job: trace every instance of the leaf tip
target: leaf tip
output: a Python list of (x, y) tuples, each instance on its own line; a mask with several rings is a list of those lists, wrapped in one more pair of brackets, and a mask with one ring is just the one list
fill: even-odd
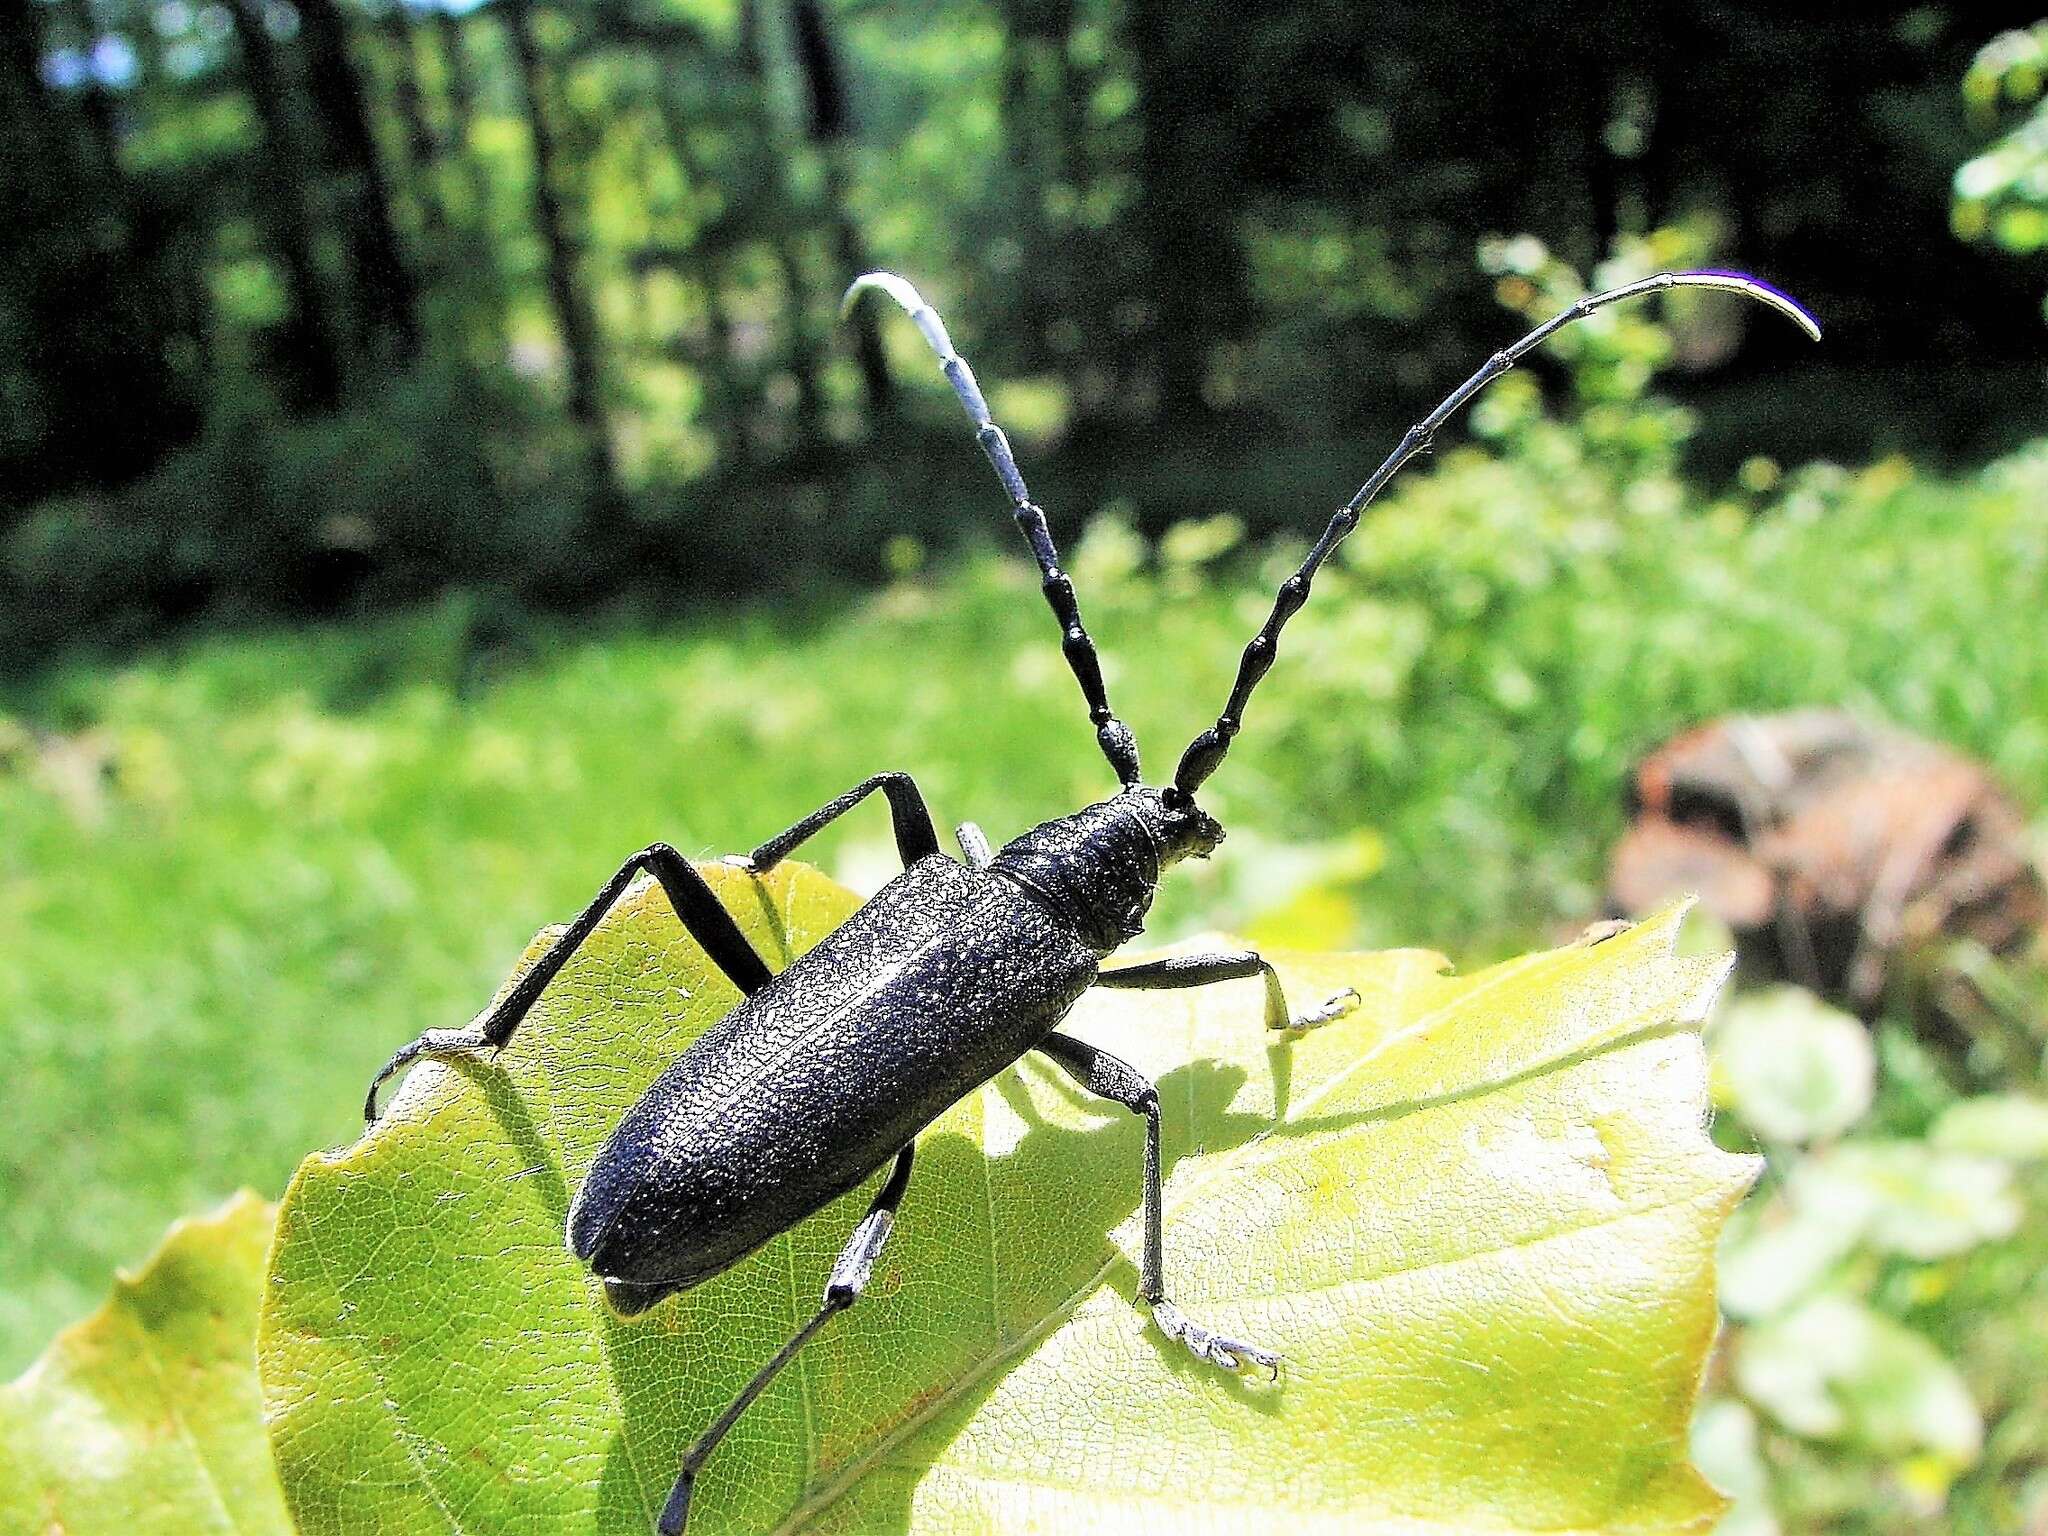
[(1738, 958), (1732, 951), (1703, 959), (1696, 964), (1696, 983), (1681, 1004), (1675, 1022), (1696, 1030), (1704, 1026), (1735, 968)]

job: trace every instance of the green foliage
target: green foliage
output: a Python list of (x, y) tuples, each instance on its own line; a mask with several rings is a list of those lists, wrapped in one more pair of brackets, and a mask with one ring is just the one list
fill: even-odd
[[(1765, 1196), (1735, 1214), (1721, 1247), (1721, 1307), (1738, 1324), (1730, 1341), (1728, 1382), (1743, 1400), (1719, 1399), (1704, 1413), (1695, 1439), (1704, 1468), (1733, 1477), (1743, 1496), (1736, 1530), (1837, 1529), (1877, 1532), (1916, 1530), (1947, 1505), (1958, 1529), (2012, 1527), (2023, 1488), (2008, 1472), (2041, 1444), (2039, 1427), (2004, 1397), (2002, 1383), (2048, 1346), (2009, 1267), (2040, 1251), (2041, 1188), (2020, 1183), (2020, 1170), (2037, 1155), (2042, 1105), (2010, 1094), (1948, 1099), (1938, 1113), (1910, 1121), (1911, 1074), (1889, 1075), (1910, 1053), (1895, 1034), (1872, 1116), (1872, 1053), (1861, 1025), (1792, 988), (1732, 1001), (1708, 1032), (1717, 1099), (1734, 1117), (1716, 1131), (1725, 1139), (1745, 1125), (1769, 1147), (1772, 1179)], [(2021, 1329), (2022, 1348), (2007, 1334), (1985, 1347), (1970, 1307), (1987, 1305)], [(1774, 1039), (1783, 1059), (1767, 1060)]]
[[(1496, 277), (1544, 292), (1545, 276), (1473, 272), (1467, 254), (1490, 235), (1528, 229), (1577, 270), (1668, 225), (1741, 231), (1723, 254), (1787, 283), (1846, 321), (1823, 354), (1796, 362), (1709, 309), (1671, 338), (1617, 326), (1611, 363), (1581, 372), (1622, 386), (1670, 355), (1716, 462), (1737, 463), (1767, 417), (1809, 449), (1860, 458), (1896, 442), (1953, 455), (1994, 451), (2033, 430), (2041, 404), (2025, 319), (2034, 293), (1997, 251), (1955, 247), (1944, 229), (1969, 110), (1954, 88), (1981, 38), (1969, 7), (1892, 0), (1863, 8), (1853, 48), (1832, 22), (1752, 0), (1668, 8), (1433, 6), (1391, 28), (1340, 4), (925, 5), (901, 16), (850, 3), (402, 5), (379, 0), (305, 0), (289, 29), (248, 7), (105, 1), (11, 6), (0, 19), (0, 150), (18, 194), (0, 250), (0, 669), (34, 671), (60, 646), (129, 647), (190, 621), (374, 606), (474, 585), (551, 609), (630, 591), (649, 600), (784, 589), (825, 572), (873, 578), (890, 535), (956, 539), (972, 455), (924, 357), (867, 329), (834, 330), (832, 300), (863, 265), (901, 266), (939, 300), (1021, 431), (1061, 428), (1078, 502), (1128, 497), (1151, 533), (1231, 484), (1254, 531), (1292, 525), (1294, 499), (1233, 472), (1393, 432), (1497, 342)], [(1678, 423), (1591, 392), (1584, 429), (1603, 457), (1656, 456)], [(2034, 222), (2019, 169), (1993, 223)], [(1883, 284), (1942, 301), (1893, 304)]]
[(179, 1222), (137, 1273), (118, 1278), (112, 1296), (96, 1314), (62, 1333), (28, 1374), (0, 1390), (0, 1524), (15, 1532), (60, 1532), (72, 1536), (129, 1536), (142, 1530), (192, 1536), (288, 1536), (292, 1529), (262, 1429), (252, 1353), (264, 1256), (273, 1228), (274, 1208), (246, 1192), (208, 1215)]
[[(363, 1078), (421, 1020), (466, 1018), (533, 923), (577, 907), (625, 850), (661, 837), (706, 852), (745, 843), (883, 765), (914, 770), (941, 809), (1008, 835), (1105, 787), (1028, 575), (1011, 555), (924, 565), (909, 541), (890, 556), (902, 579), (873, 598), (699, 614), (656, 632), (516, 620), (500, 602), (462, 597), (378, 623), (211, 640), (120, 668), (51, 670), (0, 719), (0, 1000), (18, 1092), (0, 1167), (0, 1338), (16, 1364), (165, 1219), (243, 1181), (277, 1189), (304, 1148), (347, 1138)], [(1630, 757), (1678, 727), (1720, 710), (1834, 701), (1875, 712), (1984, 756), (2030, 801), (2048, 799), (2048, 671), (2037, 622), (2048, 595), (2048, 452), (2021, 452), (1972, 477), (1939, 481), (1895, 460), (1861, 470), (1751, 462), (1734, 489), (1704, 497), (1672, 472), (1685, 421), (1652, 398), (1656, 338), (1591, 332), (1571, 382), (1582, 416), (1619, 401), (1598, 437), (1543, 414), (1535, 369), (1474, 422), (1504, 457), (1455, 447), (1396, 491), (1323, 578), (1210, 801), (1234, 831), (1218, 858), (1162, 892), (1157, 934), (1222, 922), (1272, 943), (1337, 947), (1459, 932), (1485, 953), (1510, 953), (1591, 909)], [(2048, 1188), (2022, 1157), (2039, 1104), (1959, 1105), (1942, 1069), (1895, 1026), (1881, 1035), (1876, 1105), (1831, 1146), (1847, 1102), (1827, 1074), (1840, 1045), (1799, 1052), (1800, 1074), (1762, 1073), (1787, 1102), (1769, 1216), (1728, 1248), (1723, 1301), (1760, 1327), (1826, 1295), (1918, 1336), (1959, 1372), (1988, 1431), (1975, 1464), (1959, 1469), (1954, 1447), (1879, 1454), (1859, 1439), (1861, 1383), (1820, 1361), (1805, 1376), (1807, 1400), (1837, 1404), (1842, 1438), (1820, 1443), (1727, 1399), (1705, 1436), (1739, 1460), (1750, 1438), (1786, 1526), (1888, 1536), (1946, 1504), (1959, 1528), (2018, 1529), (2028, 1469), (2048, 1445), (2035, 1384), (2048, 1377)], [(1246, 544), (1248, 524), (1346, 492), (1363, 468), (1334, 465), (1325, 495), (1292, 451), (1277, 446), (1246, 474), (1156, 484), (1163, 499), (1206, 514), (1155, 544), (1133, 532), (1125, 503), (1072, 496), (1062, 526), (1099, 511), (1070, 561), (1109, 658), (1111, 691), (1159, 764), (1214, 705), (1294, 551)], [(831, 867), (871, 885), (889, 866), (880, 826), (856, 821), (819, 845)], [(799, 498), (761, 511), (829, 539), (833, 510)], [(1520, 302), (1543, 304), (1574, 280), (1539, 251)], [(366, 430), (328, 460), (390, 464)], [(435, 532), (365, 503), (380, 529)], [(952, 496), (927, 484), (916, 500), (951, 516)], [(2040, 1006), (2022, 987), (2007, 1002), (2022, 1021)], [(92, 559), (86, 542), (47, 569)]]
[[(1686, 1464), (1686, 1420), (1714, 1323), (1709, 1272), (1714, 1232), (1755, 1171), (1702, 1134), (1703, 1062), (1695, 1032), (1725, 966), (1671, 957), (1676, 913), (1627, 934), (1454, 979), (1430, 953), (1276, 956), (1291, 991), (1313, 997), (1349, 984), (1364, 998), (1354, 1015), (1290, 1044), (1263, 1034), (1256, 984), (1183, 995), (1096, 994), (1073, 1017), (1076, 1033), (1158, 1070), (1167, 1114), (1169, 1287), (1202, 1320), (1278, 1347), (1289, 1362), (1277, 1388), (1248, 1384), (1188, 1360), (1133, 1309), (1139, 1123), (1032, 1063), (1006, 1073), (934, 1125), (869, 1301), (818, 1339), (712, 1462), (697, 1508), (705, 1529), (1124, 1531), (1191, 1506), (1222, 1529), (1338, 1529), (1398, 1520), (1501, 1530), (1697, 1530), (1719, 1502)], [(560, 1240), (569, 1197), (619, 1113), (734, 996), (645, 881), (599, 927), (496, 1062), (420, 1068), (361, 1143), (306, 1161), (283, 1203), (259, 1345), (269, 1425), (301, 1531), (436, 1530), (466, 1525), (640, 1532), (658, 1508), (682, 1448), (808, 1313), (864, 1196), (856, 1193), (730, 1272), (641, 1319), (619, 1319)], [(775, 964), (829, 932), (857, 898), (796, 867), (761, 884), (716, 864), (705, 872)]]
[(2048, 248), (2048, 97), (2048, 21), (2028, 29), (2005, 32), (1983, 47), (1963, 80), (1963, 94), (1978, 124), (2004, 124), (1997, 139), (1955, 171), (1952, 221), (1957, 232), (1967, 239), (1987, 238), (2015, 254), (2033, 255)]
[(456, 372), (407, 376), (362, 407), (294, 422), (256, 395), (221, 403), (209, 436), (118, 494), (46, 501), (0, 536), (0, 591), (39, 594), (39, 602), (14, 605), (0, 622), (0, 636), (24, 658), (88, 633), (97, 648), (140, 640), (173, 615), (201, 608), (242, 618), (288, 609), (318, 589), (355, 602), (433, 590), (451, 579), (486, 590), (532, 581), (532, 550), (556, 550), (550, 578), (568, 584), (582, 579), (571, 541), (580, 521), (580, 491), (548, 456), (568, 457), (531, 399), (501, 377)]
[(1879, 1455), (1903, 1456), (1917, 1451), (1957, 1469), (1974, 1461), (1981, 1449), (1984, 1426), (1959, 1374), (1927, 1340), (1845, 1295), (1823, 1294), (1742, 1334), (1737, 1346), (1734, 1379), (1743, 1392), (1794, 1433), (1822, 1440), (1848, 1439)]
[(1993, 1094), (1959, 1101), (1945, 1109), (1930, 1129), (1929, 1140), (1938, 1148), (2025, 1162), (2048, 1161), (2048, 1101), (2023, 1096)]
[(1875, 1054), (1864, 1024), (1797, 987), (1781, 987), (1731, 1003), (1717, 1027), (1714, 1066), (1717, 1103), (1737, 1107), (1745, 1123), (1767, 1142), (1800, 1144), (1833, 1139), (1863, 1117), (1870, 1108), (1874, 1090)]

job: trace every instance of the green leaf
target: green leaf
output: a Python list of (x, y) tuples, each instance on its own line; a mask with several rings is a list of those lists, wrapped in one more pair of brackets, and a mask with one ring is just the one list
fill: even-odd
[(1725, 1231), (1720, 1252), (1719, 1293), (1723, 1310), (1731, 1319), (1753, 1321), (1775, 1316), (1817, 1290), (1861, 1243), (1868, 1229), (1876, 1196), (1861, 1188), (1844, 1191), (1845, 1199), (1813, 1199), (1819, 1187), (1801, 1180), (1804, 1165), (1795, 1172), (1783, 1197), (1765, 1202), (1751, 1202), (1735, 1214)]
[[(1275, 955), (1292, 997), (1309, 1002), (1350, 984), (1364, 1000), (1347, 1018), (1290, 1043), (1265, 1032), (1257, 982), (1179, 993), (1097, 992), (1066, 1027), (1157, 1075), (1168, 1129), (1167, 1280), (1174, 1299), (1198, 1320), (1283, 1351), (1277, 1385), (1222, 1375), (1161, 1338), (1133, 1302), (1141, 1126), (1028, 1060), (942, 1117), (927, 1134), (896, 1234), (863, 1304), (831, 1325), (749, 1413), (706, 1471), (695, 1531), (1125, 1531), (1166, 1518), (1237, 1531), (1705, 1530), (1723, 1503), (1688, 1463), (1687, 1423), (1717, 1319), (1711, 1285), (1715, 1233), (1756, 1168), (1708, 1143), (1699, 1022), (1726, 968), (1672, 957), (1676, 912), (1618, 937), (1451, 978), (1433, 954)], [(735, 1000), (644, 883), (621, 901), (497, 1061), (419, 1068), (363, 1142), (303, 1164), (284, 1200), (259, 1344), (268, 1416), (292, 1511), (305, 1532), (647, 1532), (685, 1447), (810, 1310), (859, 1208), (856, 1194), (717, 1279), (630, 1321), (612, 1315), (561, 1240), (566, 1204), (604, 1134), (675, 1052)], [(853, 899), (809, 871), (780, 871), (762, 887), (715, 865), (706, 874), (776, 966), (832, 928)]]
[(1958, 1467), (1975, 1461), (1982, 1444), (1983, 1422), (1958, 1371), (1926, 1339), (1846, 1296), (1826, 1293), (1781, 1318), (1743, 1333), (1736, 1352), (1734, 1374), (1739, 1388), (1792, 1432), (1817, 1439), (1854, 1441), (1884, 1455), (1902, 1456), (1919, 1451), (1933, 1452)]
[(137, 1274), (119, 1276), (110, 1299), (97, 1313), (62, 1333), (24, 1375), (0, 1391), (0, 1530), (54, 1536), (134, 1536), (143, 1532), (287, 1536), (291, 1529), (262, 1428), (253, 1352), (265, 1252), (272, 1232), (272, 1207), (245, 1192), (209, 1215), (179, 1222)]
[(1943, 1150), (2015, 1162), (2048, 1161), (2048, 1101), (2019, 1095), (1986, 1095), (1957, 1102), (1942, 1113), (1928, 1137), (1933, 1145)]
[(1694, 1459), (1709, 1479), (1731, 1499), (1731, 1506), (1715, 1528), (1715, 1536), (1780, 1536), (1781, 1529), (1770, 1504), (1768, 1471), (1759, 1447), (1757, 1419), (1747, 1405), (1731, 1399), (1719, 1399), (1703, 1405), (1694, 1421), (1691, 1440)]
[(1872, 1104), (1875, 1079), (1875, 1055), (1866, 1026), (1803, 989), (1784, 985), (1739, 998), (1729, 1004), (1711, 1034), (1714, 1097), (1767, 1142), (1804, 1143), (1836, 1137), (1860, 1119)]
[(1793, 1199), (1810, 1209), (1834, 1209), (1843, 1221), (1853, 1209), (1862, 1213), (1863, 1237), (1876, 1249), (1926, 1261), (1961, 1253), (1983, 1242), (2008, 1236), (2017, 1228), (2023, 1213), (2008, 1164), (1989, 1158), (1939, 1150), (1917, 1141), (1848, 1141), (1804, 1162), (1791, 1179)]
[(1851, 1140), (1799, 1159), (1776, 1199), (1739, 1210), (1723, 1232), (1719, 1286), (1723, 1309), (1731, 1318), (1748, 1321), (1774, 1317), (1823, 1288), (1849, 1256), (1863, 1248), (1924, 1260), (1943, 1258), (2013, 1233), (2024, 1214), (2007, 1162), (1916, 1142)]

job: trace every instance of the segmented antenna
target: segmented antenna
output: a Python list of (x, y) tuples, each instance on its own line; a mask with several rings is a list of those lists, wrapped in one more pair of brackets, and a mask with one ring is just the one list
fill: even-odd
[(1096, 649), (1083, 624), (1070, 578), (1062, 570), (1044, 511), (1032, 501), (1005, 434), (994, 422), (970, 367), (956, 352), (942, 319), (909, 282), (891, 273), (877, 272), (862, 275), (849, 286), (842, 305), (842, 316), (870, 289), (891, 297), (909, 316), (939, 358), (944, 375), (976, 428), (976, 439), (1012, 502), (1012, 515), (1031, 548), (1041, 573), (1043, 593), (1062, 629), (1062, 650), (1086, 700), (1100, 749), (1125, 786), (1137, 783), (1141, 774), (1135, 736), (1109, 707)]
[(1243, 652), (1232, 691), (1218, 720), (1191, 742), (1179, 762), (1169, 797), (1188, 800), (1224, 760), (1253, 690), (1273, 665), (1282, 628), (1307, 600), (1316, 571), (1336, 546), (1356, 528), (1364, 510), (1415, 455), (1428, 447), (1436, 431), (1471, 398), (1562, 328), (1614, 302), (1679, 287), (1717, 288), (1742, 294), (1783, 314), (1816, 342), (1822, 336), (1818, 323), (1801, 305), (1774, 287), (1741, 273), (1709, 270), (1662, 273), (1582, 298), (1504, 350), (1495, 353), (1429, 414), (1409, 429), (1393, 452), (1335, 515), (1294, 573), (1281, 584), (1271, 614)]

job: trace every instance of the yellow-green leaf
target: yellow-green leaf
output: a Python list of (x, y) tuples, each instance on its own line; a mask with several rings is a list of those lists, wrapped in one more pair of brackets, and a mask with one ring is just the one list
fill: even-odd
[(0, 1530), (31, 1536), (123, 1536), (161, 1532), (189, 1536), (287, 1536), (291, 1529), (263, 1431), (254, 1363), (256, 1321), (273, 1208), (246, 1192), (209, 1215), (178, 1223), (137, 1274), (119, 1276), (110, 1299), (97, 1313), (61, 1334), (33, 1367), (0, 1392)]
[[(755, 1406), (706, 1471), (692, 1526), (698, 1531), (1108, 1532), (1157, 1524), (1214, 1532), (1706, 1531), (1722, 1503), (1688, 1462), (1687, 1427), (1715, 1320), (1714, 1237), (1755, 1168), (1708, 1143), (1699, 1024), (1724, 967), (1672, 956), (1676, 912), (1603, 943), (1537, 955), (1457, 979), (1430, 953), (1274, 956), (1300, 1002), (1354, 986), (1364, 1002), (1343, 1020), (1290, 1043), (1264, 1030), (1259, 985), (1090, 996), (1065, 1027), (1156, 1076), (1167, 1118), (1168, 1290), (1198, 1320), (1285, 1354), (1278, 1384), (1228, 1377), (1162, 1339), (1134, 1303), (1140, 1124), (1029, 1060), (948, 1113), (927, 1133), (896, 1234), (864, 1303), (832, 1325)], [(854, 1195), (715, 1280), (632, 1321), (613, 1316), (561, 1240), (567, 1203), (598, 1144), (630, 1100), (735, 996), (686, 939), (658, 892), (643, 884), (622, 900), (497, 1061), (419, 1068), (369, 1137), (303, 1165), (284, 1201), (259, 1346), (271, 1436), (303, 1532), (647, 1532), (687, 1444), (813, 1306), (862, 1198)], [(829, 932), (854, 899), (808, 871), (779, 872), (763, 887), (716, 866), (706, 871), (774, 965)]]

